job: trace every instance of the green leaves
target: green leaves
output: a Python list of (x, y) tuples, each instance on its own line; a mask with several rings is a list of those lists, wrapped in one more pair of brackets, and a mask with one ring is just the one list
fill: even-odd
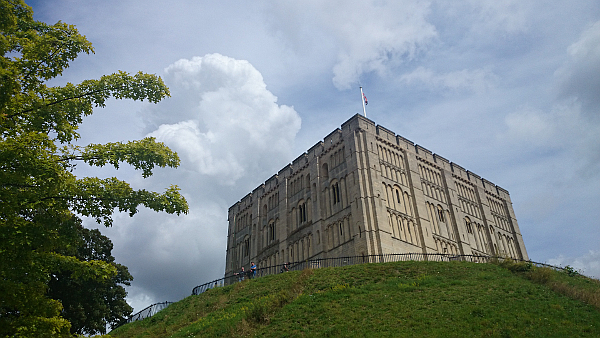
[[(85, 161), (88, 164), (101, 167), (107, 164), (113, 165), (118, 170), (120, 162), (125, 162), (133, 166), (135, 169), (143, 171), (143, 177), (148, 177), (152, 175), (152, 169), (156, 166), (163, 167), (177, 167), (180, 162), (179, 158), (176, 153), (172, 151), (162, 143), (158, 142), (152, 136), (138, 141), (131, 141), (124, 144), (120, 142), (103, 144), (91, 144), (85, 147), (78, 155), (74, 154), (64, 158), (68, 160), (76, 159)], [(80, 150), (79, 146), (76, 150)]]
[(183, 197), (179, 194), (179, 189), (176, 185), (169, 188), (162, 194), (145, 190), (133, 190), (128, 183), (119, 180), (115, 178), (101, 179), (88, 177), (77, 181), (71, 195), (63, 197), (68, 199), (73, 210), (85, 216), (89, 216), (95, 218), (97, 222), (101, 222), (108, 226), (112, 225), (112, 221), (111, 216), (115, 209), (122, 212), (128, 212), (131, 217), (138, 212), (137, 207), (143, 205), (155, 211), (165, 211), (169, 213), (187, 213), (188, 208), (187, 203)]
[(106, 236), (101, 235), (97, 229), (91, 230), (82, 227), (80, 222), (75, 224), (77, 235), (74, 239), (74, 245), (61, 253), (65, 255), (71, 255), (78, 260), (88, 262), (93, 265), (102, 263), (111, 270), (102, 278), (81, 278), (78, 274), (78, 267), (72, 268), (64, 268), (60, 271), (53, 274), (49, 283), (49, 293), (50, 297), (61, 301), (63, 306), (63, 316), (68, 319), (72, 325), (71, 332), (78, 334), (92, 334), (97, 332), (104, 333), (107, 324), (113, 326), (125, 320), (133, 309), (124, 301), (127, 294), (121, 284), (128, 285), (133, 278), (129, 273), (127, 267), (114, 263), (114, 258), (111, 254), (113, 244)]
[(133, 76), (121, 71), (115, 74), (102, 76), (100, 80), (87, 80), (77, 85), (69, 83), (63, 87), (47, 87), (41, 84), (34, 90), (26, 91), (15, 96), (16, 105), (6, 107), (3, 118), (0, 122), (0, 131), (7, 136), (14, 136), (24, 132), (36, 131), (48, 134), (54, 132), (58, 141), (62, 143), (67, 143), (79, 138), (79, 134), (76, 131), (84, 116), (92, 115), (94, 107), (104, 107), (107, 99), (112, 97), (118, 99), (146, 100), (155, 103), (170, 95), (161, 78), (150, 74), (138, 73)]
[[(70, 143), (79, 138), (78, 129), (84, 118), (105, 105), (108, 98), (140, 100), (155, 103), (170, 95), (160, 76), (140, 72), (133, 75), (121, 71), (95, 79), (58, 87), (47, 87), (47, 81), (61, 74), (80, 53), (93, 53), (91, 43), (72, 26), (61, 22), (51, 25), (34, 21), (32, 10), (21, 0), (0, 0), (0, 141), (0, 277), (0, 336), (31, 337), (56, 337), (69, 336), (70, 324), (60, 316), (76, 309), (63, 309), (60, 302), (47, 296), (49, 283), (61, 276), (69, 281), (56, 299), (78, 301), (86, 297), (85, 292), (76, 299), (68, 298), (75, 294), (73, 288), (80, 288), (84, 285), (103, 296), (89, 298), (90, 310), (98, 314), (93, 323), (85, 321), (86, 312), (73, 316), (78, 322), (75, 331), (87, 322), (89, 333), (103, 331), (101, 323), (118, 321), (129, 308), (124, 301), (125, 291), (116, 284), (126, 284), (131, 278), (126, 268), (113, 262), (112, 256), (93, 258), (79, 256), (72, 250), (81, 245), (80, 216), (88, 216), (107, 226), (111, 225), (114, 211), (128, 212), (132, 217), (140, 206), (176, 214), (187, 213), (188, 205), (177, 186), (171, 186), (162, 193), (133, 188), (126, 182), (114, 178), (76, 177), (73, 173), (76, 163), (81, 162), (94, 166), (112, 165), (116, 170), (124, 163), (140, 171), (143, 177), (150, 177), (155, 167), (178, 167), (178, 155), (152, 137), (134, 141), (80, 146)], [(89, 240), (113, 247), (109, 240), (93, 235)], [(100, 301), (102, 297), (114, 300), (107, 303)]]

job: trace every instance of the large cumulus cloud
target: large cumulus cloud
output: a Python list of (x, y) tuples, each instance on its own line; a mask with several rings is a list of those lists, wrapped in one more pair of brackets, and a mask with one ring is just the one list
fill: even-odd
[(163, 113), (164, 106), (152, 115), (151, 125), (161, 124), (149, 134), (166, 143), (179, 153), (183, 160), (183, 168), (216, 178), (216, 182), (223, 184), (233, 184), (239, 179), (250, 174), (257, 174), (274, 165), (285, 163), (280, 158), (289, 158), (293, 140), (300, 127), (300, 118), (292, 107), (277, 104), (277, 98), (267, 88), (260, 73), (247, 61), (237, 60), (218, 54), (210, 54), (205, 56), (179, 60), (166, 69), (165, 81), (179, 97), (169, 103), (169, 113)]

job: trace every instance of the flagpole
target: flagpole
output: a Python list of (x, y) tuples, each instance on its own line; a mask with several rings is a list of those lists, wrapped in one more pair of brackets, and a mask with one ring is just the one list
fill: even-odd
[(361, 95), (361, 99), (362, 103), (364, 116), (366, 117), (366, 109), (364, 99), (364, 94), (362, 88), (362, 86), (360, 86)]

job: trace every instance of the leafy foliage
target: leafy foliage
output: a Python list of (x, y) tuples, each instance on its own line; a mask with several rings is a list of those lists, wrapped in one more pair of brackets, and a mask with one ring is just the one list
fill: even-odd
[(138, 141), (78, 146), (73, 144), (80, 136), (77, 131), (84, 117), (93, 113), (94, 108), (103, 107), (109, 98), (143, 100), (155, 103), (170, 95), (168, 89), (158, 76), (141, 73), (131, 75), (121, 71), (95, 79), (58, 87), (47, 86), (47, 81), (61, 74), (80, 53), (93, 53), (92, 45), (72, 26), (61, 22), (51, 25), (33, 20), (32, 9), (21, 0), (0, 0), (0, 160), (0, 310), (0, 336), (29, 337), (68, 336), (71, 324), (61, 316), (62, 302), (48, 297), (48, 286), (54, 276), (68, 276), (74, 284), (126, 282), (129, 278), (123, 266), (98, 258), (89, 258), (72, 252), (81, 233), (76, 225), (78, 216), (88, 216), (107, 226), (112, 224), (111, 216), (115, 210), (136, 214), (139, 206), (175, 214), (185, 213), (189, 209), (177, 186), (171, 186), (162, 193), (133, 189), (128, 183), (114, 178), (78, 177), (73, 174), (76, 163), (81, 162), (94, 166), (111, 165), (117, 169), (124, 163), (142, 171), (143, 178), (150, 176), (155, 167), (178, 167), (178, 155), (151, 137)]
[(63, 308), (62, 314), (71, 324), (71, 332), (79, 334), (92, 334), (98, 332), (105, 333), (107, 323), (113, 326), (123, 322), (133, 309), (125, 302), (126, 292), (122, 285), (130, 285), (129, 281), (133, 280), (126, 267), (114, 262), (114, 258), (111, 254), (113, 245), (109, 238), (102, 235), (98, 229), (89, 230), (81, 226), (81, 222), (74, 218), (74, 229), (78, 235), (72, 246), (65, 248), (63, 254), (69, 256), (73, 256), (82, 261), (101, 261), (111, 264), (116, 270), (116, 275), (108, 279), (90, 279), (84, 280), (72, 277), (75, 272), (64, 269), (51, 275), (48, 294), (53, 299), (61, 301)]

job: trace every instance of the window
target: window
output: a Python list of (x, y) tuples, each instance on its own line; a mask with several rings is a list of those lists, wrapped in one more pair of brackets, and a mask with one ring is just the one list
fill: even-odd
[(298, 205), (298, 224), (301, 224), (306, 222), (307, 220), (306, 203), (302, 202)]
[(443, 209), (440, 205), (437, 206), (438, 212), (438, 218), (440, 222), (445, 222), (444, 210)]
[(328, 164), (326, 163), (325, 162), (322, 166), (322, 174), (321, 172), (323, 179), (327, 180), (328, 178)]
[(268, 240), (271, 241), (275, 240), (275, 226), (274, 221), (272, 221), (269, 223), (268, 232)]
[(244, 242), (244, 255), (245, 257), (249, 255), (250, 247), (250, 242), (249, 238), (246, 238)]
[(465, 217), (465, 225), (468, 233), (473, 234), (473, 231), (471, 222), (469, 218), (467, 217)]
[(332, 185), (332, 196), (333, 204), (336, 204), (341, 202), (340, 195), (339, 183), (336, 182), (336, 183)]

